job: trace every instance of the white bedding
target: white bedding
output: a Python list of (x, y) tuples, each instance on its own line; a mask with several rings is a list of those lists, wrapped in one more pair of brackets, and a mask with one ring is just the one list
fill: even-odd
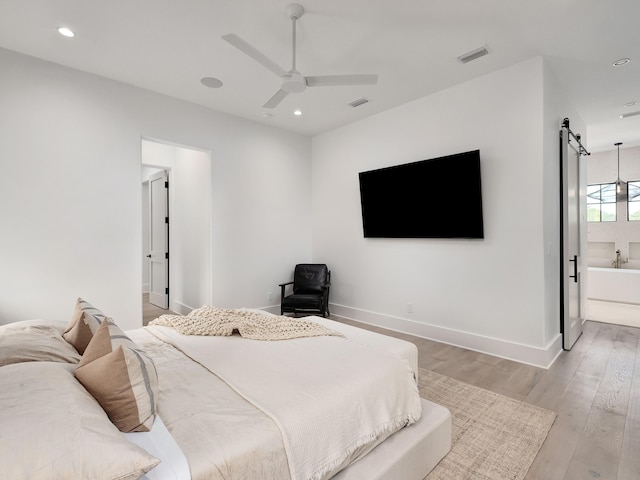
[(173, 437), (172, 437), (160, 416), (156, 416), (153, 426), (149, 432), (132, 432), (123, 434), (128, 441), (142, 448), (155, 457), (162, 459), (161, 463), (155, 467), (142, 478), (144, 480), (191, 480), (191, 476), (187, 459)]
[(393, 353), (404, 361), (408, 363), (416, 378), (418, 378), (418, 348), (412, 343), (392, 337), (349, 325), (325, 318), (314, 316), (304, 318), (314, 321), (343, 334), (352, 341), (377, 349), (387, 352)]
[(244, 479), (281, 480), (290, 478), (285, 450), (279, 429), (268, 416), (243, 399), (219, 378), (172, 346), (155, 337), (145, 328), (126, 331), (128, 336), (144, 349), (153, 359), (157, 367), (159, 380), (158, 413), (188, 461), (192, 480), (239, 480)]
[[(418, 373), (418, 349), (413, 343), (346, 324), (326, 318), (317, 316), (306, 316), (304, 318), (318, 323), (328, 328), (343, 334), (352, 341), (377, 349), (392, 353), (408, 363), (417, 379)], [(245, 309), (247, 310), (270, 315), (275, 315), (264, 310), (254, 309)]]
[(315, 337), (273, 342), (247, 340), (240, 337), (210, 337), (184, 336), (167, 327), (147, 327), (148, 331), (173, 345), (220, 377), (238, 393), (273, 419), (280, 429), (287, 455), (290, 475), (293, 480), (329, 478), (356, 458), (365, 454), (390, 435), (404, 426), (413, 423), (420, 417), (421, 407), (417, 386), (410, 366), (394, 355), (341, 337)]

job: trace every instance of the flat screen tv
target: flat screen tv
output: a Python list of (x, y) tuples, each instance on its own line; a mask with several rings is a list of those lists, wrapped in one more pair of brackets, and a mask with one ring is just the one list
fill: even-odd
[(484, 238), (480, 162), (480, 150), (462, 153), (359, 173), (359, 177), (364, 237), (393, 238)]

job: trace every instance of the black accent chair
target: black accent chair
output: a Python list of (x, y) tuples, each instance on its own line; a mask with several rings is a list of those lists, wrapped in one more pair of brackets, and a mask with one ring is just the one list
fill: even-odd
[[(326, 264), (299, 264), (295, 266), (293, 281), (281, 284), (281, 315), (288, 313), (298, 313), (309, 314), (316, 313), (326, 317), (330, 315), (328, 306), (330, 285), (330, 277), (331, 273)], [(293, 285), (293, 293), (289, 295), (285, 296), (285, 290), (288, 285)]]

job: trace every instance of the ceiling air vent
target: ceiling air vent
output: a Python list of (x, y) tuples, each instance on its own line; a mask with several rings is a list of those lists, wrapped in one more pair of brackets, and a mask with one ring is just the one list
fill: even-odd
[(348, 103), (348, 105), (352, 107), (356, 107), (360, 106), (369, 102), (369, 100), (363, 97)]
[(486, 45), (466, 53), (458, 57), (457, 57), (460, 62), (464, 64), (474, 60), (488, 54), (489, 51)]
[(635, 111), (637, 112), (633, 112), (622, 114), (621, 113), (620, 118), (625, 118), (640, 115), (640, 111)]

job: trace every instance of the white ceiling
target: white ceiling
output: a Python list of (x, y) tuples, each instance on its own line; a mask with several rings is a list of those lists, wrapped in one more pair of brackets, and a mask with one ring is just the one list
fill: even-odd
[[(304, 75), (378, 73), (379, 79), (377, 86), (310, 88), (299, 94), (290, 94), (273, 112), (272, 118), (264, 118), (262, 105), (280, 88), (280, 78), (220, 38), (224, 34), (235, 33), (288, 71), (291, 65), (291, 20), (285, 15), (286, 0), (0, 0), (0, 46), (5, 48), (172, 96), (256, 121), (308, 135), (317, 134), (538, 55), (543, 55), (587, 123), (587, 145), (592, 151), (610, 150), (618, 140), (626, 146), (640, 145), (640, 116), (620, 120), (620, 113), (640, 111), (640, 0), (299, 0), (306, 12), (298, 23), (298, 70)], [(487, 44), (490, 54), (470, 63), (461, 65), (456, 57)], [(201, 77), (214, 76), (225, 84), (213, 90), (200, 85)], [(60, 36), (55, 29), (64, 25), (77, 32), (73, 40)], [(355, 109), (346, 104), (363, 96), (371, 101)], [(613, 67), (611, 63), (626, 56), (632, 60), (627, 66)], [(291, 114), (296, 107), (304, 112), (300, 118)], [(639, 101), (635, 107), (622, 106), (631, 101)]]

